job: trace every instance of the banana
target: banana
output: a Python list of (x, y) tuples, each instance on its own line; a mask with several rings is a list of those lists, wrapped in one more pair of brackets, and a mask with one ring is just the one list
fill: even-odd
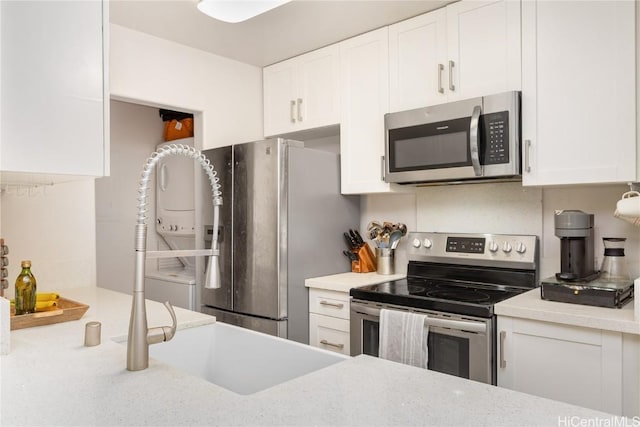
[(36, 301), (53, 301), (58, 299), (59, 298), (59, 294), (55, 293), (36, 293)]
[[(56, 302), (59, 298), (59, 294), (55, 293), (37, 293), (36, 296), (36, 306), (37, 308), (39, 303), (54, 303), (52, 304), (46, 305), (42, 305), (42, 307), (49, 307), (57, 305)], [(15, 300), (11, 298), (10, 302), (13, 306), (15, 304)]]
[(36, 304), (35, 309), (38, 310), (48, 309), (50, 308), (57, 307), (57, 302), (55, 301), (36, 301)]

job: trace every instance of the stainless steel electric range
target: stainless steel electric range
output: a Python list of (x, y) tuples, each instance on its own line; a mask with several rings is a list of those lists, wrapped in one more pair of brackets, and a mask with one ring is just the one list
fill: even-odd
[(366, 354), (378, 357), (379, 333), (379, 313), (382, 308), (426, 314), (429, 327), (428, 344), (428, 369), (496, 385), (496, 355), (497, 351), (494, 308), (496, 303), (536, 287), (538, 283), (538, 236), (521, 235), (411, 232), (405, 242), (409, 260), (407, 278), (351, 289), (351, 355)]

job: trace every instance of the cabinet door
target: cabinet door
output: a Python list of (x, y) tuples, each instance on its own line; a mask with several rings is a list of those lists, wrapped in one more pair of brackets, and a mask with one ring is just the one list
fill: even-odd
[(622, 333), (499, 316), (498, 321), (498, 386), (615, 414), (622, 414)]
[(338, 124), (340, 120), (339, 81), (339, 61), (338, 44), (305, 54), (298, 58), (299, 69), (297, 106), (296, 111), (299, 129), (303, 130)]
[(444, 8), (389, 26), (389, 33), (390, 110), (393, 112), (417, 108), (446, 102), (446, 93), (445, 88), (447, 84), (446, 68), (447, 64), (446, 49), (446, 10)]
[(521, 90), (521, 50), (520, 1), (500, 0), (498, 1), (463, 1), (452, 4), (446, 8), (447, 18), (447, 51), (448, 59), (446, 66), (448, 96), (449, 100), (469, 98), (512, 90)]
[(634, 2), (616, 1), (607, 2), (527, 1), (522, 3), (523, 47), (523, 93), (522, 97), (523, 149), (523, 185), (551, 185), (625, 182), (636, 180), (636, 94), (635, 72), (636, 45), (634, 25), (635, 7)]
[(265, 136), (271, 136), (294, 131), (297, 119), (297, 107), (296, 103), (297, 97), (296, 83), (297, 63), (295, 59), (291, 59), (268, 67), (263, 68), (264, 116), (264, 132)]
[(2, 89), (1, 122), (1, 171), (102, 176), (108, 173), (108, 144), (107, 131), (108, 105), (105, 101), (108, 81), (104, 75), (106, 67), (103, 62), (103, 31), (107, 31), (106, 9), (101, 1), (38, 2), (32, 1), (1, 2), (1, 85)]
[(388, 26), (345, 41), (340, 44), (340, 86), (342, 117), (340, 130), (341, 142), (341, 189), (343, 194), (387, 192), (391, 190), (391, 186), (383, 181), (384, 133), (384, 114), (388, 112), (389, 102), (388, 45)]

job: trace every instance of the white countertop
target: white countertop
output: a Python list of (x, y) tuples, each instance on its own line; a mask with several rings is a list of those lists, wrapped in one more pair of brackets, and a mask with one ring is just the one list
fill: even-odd
[(375, 272), (367, 273), (357, 273), (350, 272), (327, 276), (305, 279), (305, 286), (313, 288), (337, 291), (344, 292), (348, 292), (352, 288), (386, 282), (405, 278), (406, 274), (383, 275)]
[[(550, 322), (578, 326), (635, 334), (640, 334), (640, 321), (634, 314), (634, 301), (629, 302), (621, 308), (608, 308), (543, 300), (540, 295), (540, 287), (508, 299), (499, 303), (494, 306), (495, 314), (499, 315)], [(640, 298), (637, 294), (634, 299)]]
[[(111, 337), (123, 337), (129, 326), (130, 296), (96, 288), (64, 290), (63, 296), (90, 304), (91, 308), (81, 320), (11, 332), (11, 353), (0, 357), (1, 387), (0, 425), (277, 425), (494, 425), (509, 426), (558, 425), (559, 420), (611, 420), (611, 415), (459, 378), (366, 356), (356, 357), (248, 396), (239, 395), (151, 359), (149, 369), (137, 372), (126, 372), (126, 346), (113, 341)], [(92, 320), (102, 321), (102, 344), (94, 347), (83, 347), (84, 324)], [(181, 329), (214, 322), (211, 316), (175, 309)], [(161, 304), (148, 301), (149, 326), (167, 325), (169, 318)]]

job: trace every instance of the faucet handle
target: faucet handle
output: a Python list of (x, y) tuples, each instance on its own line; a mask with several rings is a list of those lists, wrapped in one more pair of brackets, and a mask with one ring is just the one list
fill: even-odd
[(174, 336), (177, 328), (177, 321), (175, 313), (173, 307), (167, 300), (164, 304), (168, 311), (172, 319), (172, 326), (167, 326), (151, 328), (148, 330), (147, 339), (148, 344), (154, 344), (162, 342), (171, 340)]

